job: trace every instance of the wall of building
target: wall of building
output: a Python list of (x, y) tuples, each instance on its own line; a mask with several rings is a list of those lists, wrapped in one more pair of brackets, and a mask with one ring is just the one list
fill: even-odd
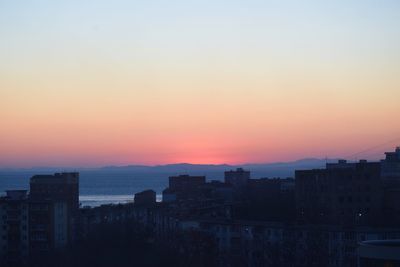
[(66, 246), (68, 242), (68, 223), (69, 225), (68, 218), (69, 218), (68, 213), (68, 207), (66, 202), (55, 202), (53, 206), (54, 210), (53, 214), (54, 216), (53, 221), (54, 219), (54, 244), (55, 248), (60, 248)]

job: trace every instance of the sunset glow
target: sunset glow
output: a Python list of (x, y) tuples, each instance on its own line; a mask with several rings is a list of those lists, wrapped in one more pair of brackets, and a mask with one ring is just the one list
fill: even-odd
[[(239, 5), (237, 1), (133, 1), (53, 1), (28, 2), (18, 6), (16, 1), (0, 1), (0, 167), (61, 166), (92, 166), (138, 164), (159, 164), (183, 162), (198, 163), (239, 163), (285, 161), (309, 157), (345, 157), (369, 147), (400, 137), (400, 15), (400, 2), (387, 0), (381, 7), (376, 1), (316, 1), (305, 6), (303, 1), (247, 1)], [(369, 158), (379, 158), (382, 152), (399, 144), (399, 140), (363, 156)]]

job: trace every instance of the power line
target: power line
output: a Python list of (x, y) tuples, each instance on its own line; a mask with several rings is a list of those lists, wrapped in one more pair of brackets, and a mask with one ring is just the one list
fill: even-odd
[(372, 150), (374, 150), (381, 147), (395, 142), (400, 141), (400, 136), (398, 136), (398, 137), (389, 141), (379, 144), (358, 152), (347, 156), (346, 158), (351, 158), (361, 155), (359, 154), (363, 154)]

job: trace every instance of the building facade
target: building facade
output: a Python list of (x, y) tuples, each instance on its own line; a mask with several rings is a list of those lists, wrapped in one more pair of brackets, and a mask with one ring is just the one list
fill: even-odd
[(250, 178), (250, 171), (245, 170), (241, 168), (238, 168), (235, 170), (226, 171), (224, 174), (224, 179), (225, 183), (229, 184), (236, 188), (240, 188), (245, 186), (247, 185)]
[(348, 163), (344, 161), (340, 161), (336, 164), (327, 164), (326, 169), (300, 170), (295, 172), (296, 208), (297, 216), (297, 220), (302, 223), (314, 223), (345, 225), (349, 226), (358, 225), (375, 225), (383, 223), (384, 193), (383, 183), (380, 176), (381, 166), (379, 162), (371, 162), (361, 161), (357, 163)]
[(29, 230), (28, 232), (29, 222), (28, 217), (29, 215), (27, 190), (6, 190), (6, 196), (0, 198), (0, 266), (20, 266), (25, 265), (28, 259), (29, 251)]
[(163, 202), (172, 202), (192, 199), (198, 197), (199, 187), (205, 184), (206, 180), (205, 176), (198, 176), (182, 175), (177, 176), (173, 176), (169, 177), (169, 187), (164, 190), (162, 194), (163, 194)]
[(79, 208), (79, 173), (57, 173), (53, 175), (36, 175), (31, 178), (30, 183), (30, 187), (29, 208), (30, 212), (29, 217), (30, 224), (29, 228), (30, 238), (30, 246), (31, 254), (38, 254), (45, 253), (53, 249), (63, 247), (72, 242), (76, 235), (76, 224)]

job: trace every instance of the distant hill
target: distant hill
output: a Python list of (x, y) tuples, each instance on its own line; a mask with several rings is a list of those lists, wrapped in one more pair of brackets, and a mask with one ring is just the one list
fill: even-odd
[[(153, 166), (139, 166), (135, 165), (125, 166), (110, 166), (101, 168), (101, 169), (111, 171), (147, 172), (152, 173), (164, 173), (187, 174), (196, 174), (219, 173), (222, 175), (224, 171), (234, 169), (241, 167), (252, 172), (252, 177), (256, 178), (263, 177), (293, 177), (295, 170), (305, 169), (324, 168), (327, 160), (325, 159), (308, 158), (290, 162), (282, 162), (259, 164), (247, 164), (237, 165), (219, 164), (215, 165), (209, 164), (192, 164), (186, 163), (172, 164)], [(329, 162), (336, 161), (329, 158)]]
[[(287, 162), (282, 162), (259, 164), (247, 164), (237, 165), (219, 164), (215, 165), (209, 164), (194, 164), (184, 163), (161, 165), (151, 166), (139, 165), (117, 166), (108, 166), (97, 168), (67, 168), (63, 167), (59, 168), (53, 167), (41, 167), (25, 169), (0, 169), (0, 171), (11, 171), (31, 173), (48, 173), (64, 171), (96, 172), (113, 173), (147, 174), (162, 174), (166, 176), (182, 174), (205, 175), (211, 179), (222, 179), (224, 171), (235, 169), (240, 167), (251, 171), (253, 178), (270, 177), (293, 177), (295, 170), (305, 169), (324, 168), (327, 160), (325, 159), (308, 158), (295, 161)], [(329, 162), (335, 161), (335, 159), (328, 159)]]

